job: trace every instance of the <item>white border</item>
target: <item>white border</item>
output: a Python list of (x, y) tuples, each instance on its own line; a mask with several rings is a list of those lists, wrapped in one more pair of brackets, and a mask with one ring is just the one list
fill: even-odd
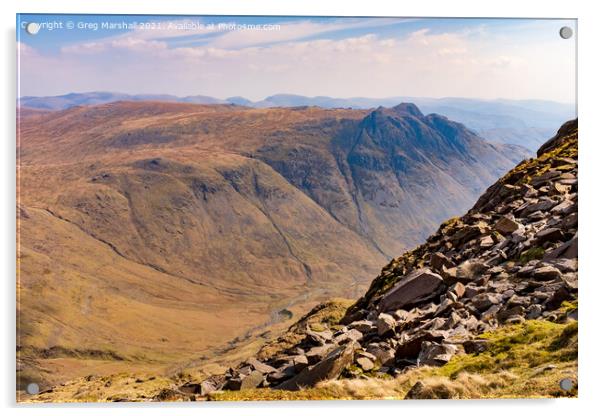
[[(485, 412), (489, 415), (531, 412), (550, 414), (589, 414), (602, 394), (601, 369), (600, 305), (602, 273), (596, 257), (600, 252), (601, 222), (600, 173), (602, 130), (602, 118), (600, 79), (602, 75), (600, 47), (602, 20), (594, 1), (536, 1), (514, 0), (483, 1), (457, 0), (425, 0), (408, 2), (379, 0), (362, 1), (348, 0), (194, 0), (147, 0), (143, 2), (120, 0), (58, 0), (42, 2), (33, 0), (9, 1), (1, 1), (3, 82), (2, 115), (4, 131), (2, 139), (1, 188), (3, 198), (0, 205), (2, 226), (1, 252), (3, 269), (2, 312), (2, 370), (0, 378), (0, 394), (2, 406), (7, 408), (6, 413), (57, 415), (73, 414), (104, 415), (109, 411), (115, 415), (143, 412), (148, 415), (171, 414), (213, 414), (236, 415), (243, 413), (270, 415), (306, 415), (310, 413), (343, 412), (347, 415), (364, 415), (374, 409), (385, 414), (395, 414), (420, 412), (420, 414), (441, 413), (447, 415)], [(579, 19), (579, 112), (581, 129), (580, 148), (581, 169), (580, 178), (580, 217), (581, 221), (580, 276), (580, 338), (579, 400), (553, 400), (388, 402), (248, 403), (219, 404), (209, 403), (143, 406), (138, 405), (50, 406), (42, 407), (18, 406), (14, 403), (15, 251), (15, 59), (15, 16), (17, 12), (74, 13), (195, 14), (350, 15), (430, 16), (453, 17), (558, 17)]]

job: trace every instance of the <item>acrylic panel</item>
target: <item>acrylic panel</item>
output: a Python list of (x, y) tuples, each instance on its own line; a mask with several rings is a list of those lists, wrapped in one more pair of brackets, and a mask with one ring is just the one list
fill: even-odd
[(576, 82), (577, 20), (554, 19), (252, 16), (98, 15), (17, 14), (17, 401), (39, 402), (438, 399), (577, 397), (578, 247), (578, 167)]

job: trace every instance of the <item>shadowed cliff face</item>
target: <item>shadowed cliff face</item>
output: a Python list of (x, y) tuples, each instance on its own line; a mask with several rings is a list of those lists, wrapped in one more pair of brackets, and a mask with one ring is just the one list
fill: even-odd
[[(259, 157), (284, 176), (292, 184), (302, 190), (341, 223), (366, 239), (380, 252), (387, 256), (416, 244), (433, 230), (436, 223), (467, 208), (473, 199), (508, 167), (522, 159), (524, 153), (517, 147), (495, 146), (485, 142), (463, 126), (438, 115), (424, 116), (414, 104), (401, 104), (391, 109), (379, 108), (370, 112), (363, 119), (321, 126), (335, 131), (326, 146), (318, 147), (298, 143), (270, 145), (259, 149)], [(319, 126), (313, 126), (315, 132)]]
[(119, 352), (127, 366), (138, 365), (126, 360), (134, 356), (166, 363), (201, 352), (211, 357), (216, 348), (252, 327), (262, 327), (278, 309), (313, 303), (331, 296), (358, 297), (386, 260), (396, 253), (417, 243), (443, 219), (463, 211), (483, 189), (524, 155), (520, 149), (491, 145), (458, 124), (436, 115), (423, 116), (415, 106), (406, 103), (390, 109), (362, 110), (307, 108), (250, 109), (235, 106), (121, 102), (54, 112), (24, 112), (20, 120), (20, 209), (25, 213), (20, 220), (20, 321), (19, 343), (26, 352), (61, 346), (60, 352), (105, 347)]

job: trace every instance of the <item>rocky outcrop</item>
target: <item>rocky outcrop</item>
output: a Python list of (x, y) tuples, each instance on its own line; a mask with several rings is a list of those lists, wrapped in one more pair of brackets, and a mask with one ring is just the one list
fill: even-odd
[[(543, 319), (553, 321), (570, 318), (561, 309), (563, 302), (577, 299), (577, 189), (578, 185), (577, 120), (564, 125), (559, 133), (536, 158), (523, 162), (490, 187), (465, 216), (447, 221), (422, 245), (391, 261), (374, 281), (365, 295), (349, 308), (341, 321), (319, 331), (307, 328), (303, 340), (259, 361), (251, 360), (225, 374), (223, 389), (240, 389), (248, 377), (252, 378), (247, 385), (285, 389), (295, 389), (314, 386), (320, 380), (383, 373), (395, 375), (415, 366), (441, 366), (457, 354), (482, 352), (487, 341), (477, 336), (505, 324), (519, 323), (527, 319)], [(421, 387), (417, 383), (407, 397), (414, 396)]]
[(312, 387), (320, 381), (331, 379), (338, 377), (345, 368), (352, 363), (356, 346), (354, 342), (350, 342), (345, 346), (338, 347), (327, 355), (327, 356), (316, 364), (310, 367), (306, 367), (293, 378), (278, 385), (277, 388), (287, 390), (297, 390), (304, 387)]
[(410, 305), (421, 303), (438, 295), (444, 287), (444, 283), (442, 277), (434, 273), (427, 268), (422, 268), (411, 272), (392, 288), (383, 298), (378, 304), (378, 309), (385, 311), (396, 309), (401, 309)]

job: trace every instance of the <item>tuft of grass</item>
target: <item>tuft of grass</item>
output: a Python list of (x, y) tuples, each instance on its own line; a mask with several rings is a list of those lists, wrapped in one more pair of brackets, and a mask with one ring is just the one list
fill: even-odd
[(564, 300), (561, 304), (561, 305), (558, 310), (563, 313), (569, 314), (568, 313), (572, 312), (578, 308), (578, 300), (568, 301)]
[(317, 332), (322, 332), (326, 330), (327, 328), (322, 324), (317, 322), (309, 325), (310, 329)]
[(532, 260), (538, 259), (536, 260), (538, 260), (543, 258), (545, 254), (545, 249), (542, 247), (533, 247), (521, 253), (519, 259), (520, 263), (524, 265), (525, 264)]
[(464, 371), (473, 372), (490, 371), (491, 369), (504, 370), (521, 370), (533, 368), (553, 362), (558, 363), (576, 359), (577, 355), (577, 321), (566, 324), (559, 324), (547, 321), (530, 320), (523, 323), (504, 327), (484, 334), (480, 337), (489, 341), (486, 351), (480, 354), (458, 355), (440, 369), (440, 374), (453, 378)]
[[(566, 350), (567, 348), (571, 348), (568, 354), (564, 355), (562, 358), (566, 360), (571, 359), (577, 359), (577, 343), (578, 325), (577, 321), (573, 321), (566, 325), (561, 334), (549, 345), (548, 350), (551, 351), (557, 351)], [(574, 348), (570, 347), (574, 346)]]

